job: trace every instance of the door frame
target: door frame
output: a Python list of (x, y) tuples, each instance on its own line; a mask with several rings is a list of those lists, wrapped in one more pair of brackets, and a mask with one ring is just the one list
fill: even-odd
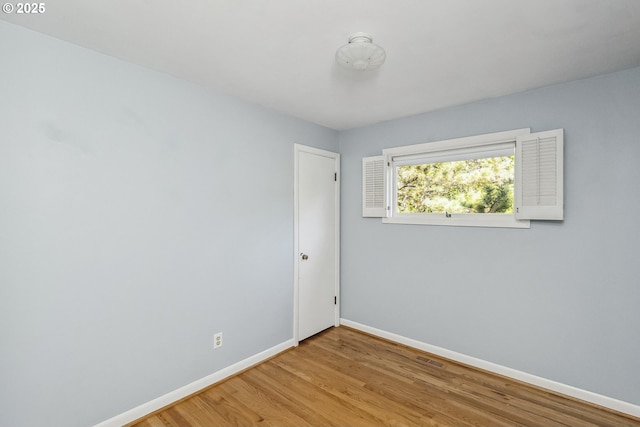
[[(293, 254), (294, 260), (294, 281), (293, 304), (293, 336), (294, 346), (298, 346), (299, 342), (299, 267), (300, 260), (299, 235), (299, 188), (298, 184), (299, 174), (299, 153), (304, 152), (330, 158), (334, 160), (336, 174), (335, 191), (335, 259), (334, 288), (336, 297), (339, 297), (340, 292), (340, 154), (333, 152), (307, 146), (295, 143), (294, 146), (294, 250)], [(334, 307), (334, 326), (339, 326), (340, 322), (339, 314), (340, 312), (340, 298), (338, 298)]]

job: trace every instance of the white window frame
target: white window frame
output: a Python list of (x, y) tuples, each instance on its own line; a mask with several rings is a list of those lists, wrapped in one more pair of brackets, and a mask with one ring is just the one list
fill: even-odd
[(520, 136), (530, 134), (530, 128), (523, 128), (514, 130), (426, 143), (392, 148), (383, 150), (387, 190), (387, 210), (386, 217), (382, 218), (383, 223), (486, 227), (525, 228), (530, 228), (530, 219), (516, 219), (515, 215), (494, 213), (460, 214), (452, 213), (448, 214), (438, 213), (398, 213), (397, 208), (397, 194), (395, 170), (397, 166), (441, 161), (442, 162), (485, 157), (487, 153), (493, 151), (498, 156), (515, 154), (516, 139)]

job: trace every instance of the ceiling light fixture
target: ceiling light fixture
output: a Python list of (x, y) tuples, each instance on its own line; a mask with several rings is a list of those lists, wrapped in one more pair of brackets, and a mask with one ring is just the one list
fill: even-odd
[(372, 43), (372, 35), (360, 32), (354, 34), (350, 37), (347, 44), (338, 49), (335, 55), (336, 62), (345, 68), (359, 71), (372, 70), (378, 68), (385, 62), (386, 56), (384, 49), (377, 45)]

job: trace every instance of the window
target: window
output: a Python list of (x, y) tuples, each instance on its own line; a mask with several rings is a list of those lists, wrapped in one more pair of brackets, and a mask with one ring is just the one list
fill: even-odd
[(526, 228), (530, 226), (529, 219), (562, 219), (561, 163), (562, 157), (562, 130), (531, 134), (529, 128), (382, 150), (384, 155), (363, 159), (363, 216), (383, 217), (383, 222), (391, 223)]
[(438, 213), (442, 214), (455, 213), (499, 213), (506, 214), (513, 213), (514, 149), (510, 149), (510, 153), (500, 156), (493, 154), (489, 157), (481, 157), (465, 160), (444, 161), (425, 159), (417, 164), (395, 165), (394, 176), (397, 212), (401, 214), (408, 213)]

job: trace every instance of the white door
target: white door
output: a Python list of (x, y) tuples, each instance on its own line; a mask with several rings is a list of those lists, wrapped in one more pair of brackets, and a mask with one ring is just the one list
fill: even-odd
[(339, 167), (339, 154), (302, 146), (296, 144), (296, 269), (297, 311), (294, 315), (294, 333), (297, 342), (339, 323), (337, 301), (339, 277), (338, 245), (339, 241), (339, 188), (337, 178)]

